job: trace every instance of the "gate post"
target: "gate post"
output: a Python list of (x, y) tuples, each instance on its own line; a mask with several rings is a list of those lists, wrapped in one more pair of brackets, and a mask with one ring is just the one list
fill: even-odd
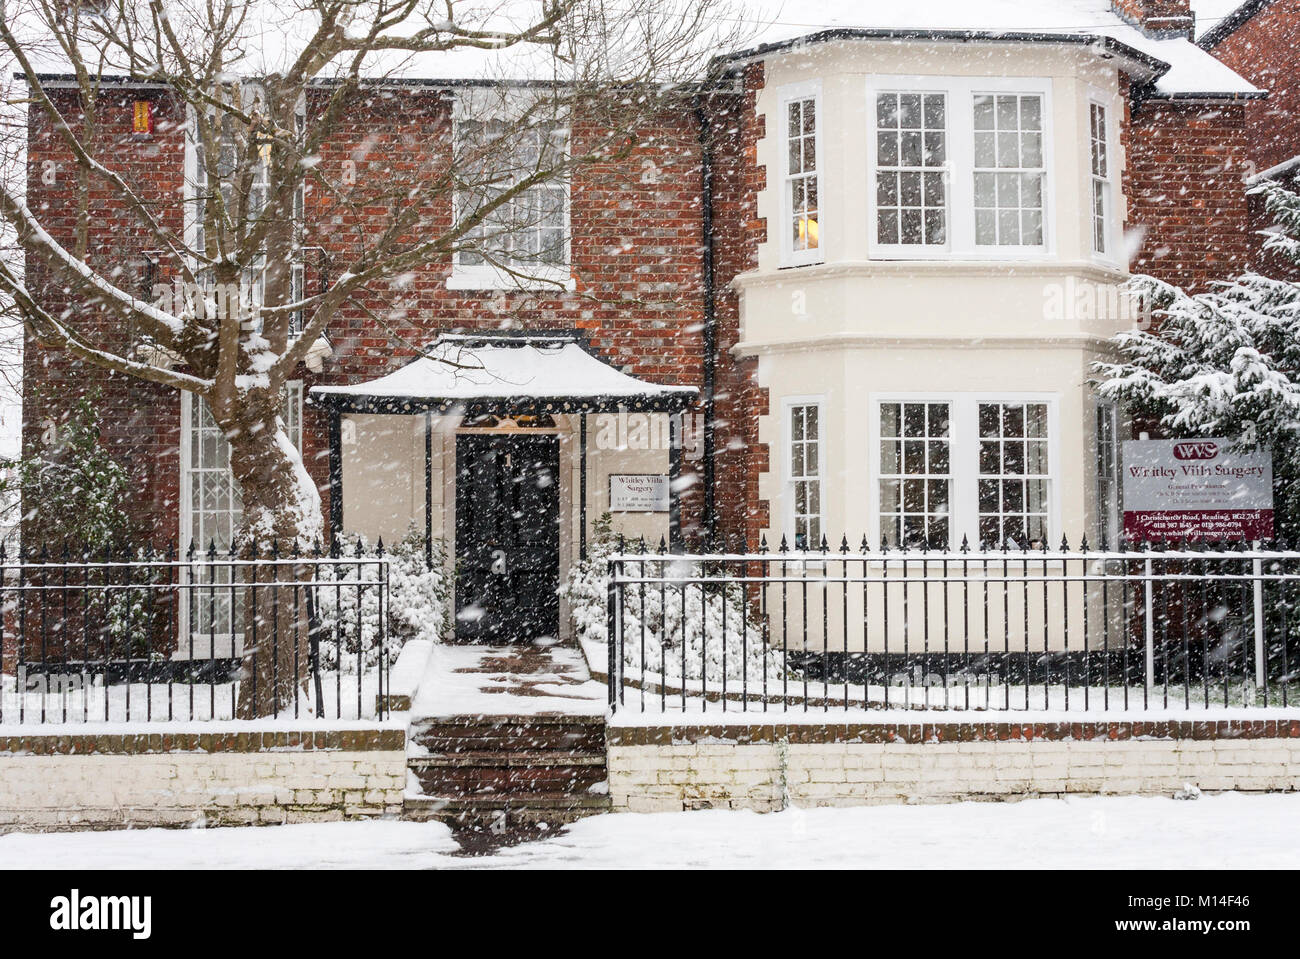
[(608, 650), (607, 669), (608, 703), (611, 715), (616, 711), (618, 703), (617, 688), (616, 684), (617, 680), (616, 631), (616, 587), (615, 580), (617, 564), (612, 560), (607, 564), (607, 644)]
[[(1254, 631), (1256, 671), (1255, 684), (1257, 688), (1263, 688), (1266, 683), (1266, 659), (1264, 617), (1263, 574), (1262, 561), (1257, 554), (1252, 563), (1252, 572)], [(1252, 546), (1256, 553), (1261, 549), (1261, 541), (1255, 541)]]
[(1154, 671), (1154, 610), (1153, 587), (1153, 564), (1149, 554), (1144, 564), (1145, 574), (1145, 586), (1144, 590), (1145, 608), (1145, 643), (1145, 670), (1144, 681), (1145, 695), (1149, 698), (1152, 691)]

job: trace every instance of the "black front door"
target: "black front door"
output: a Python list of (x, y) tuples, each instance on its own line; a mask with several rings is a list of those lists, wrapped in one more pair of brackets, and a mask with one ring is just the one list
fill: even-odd
[(461, 641), (501, 644), (558, 636), (559, 534), (559, 444), (556, 435), (457, 435), (456, 534), (456, 635)]

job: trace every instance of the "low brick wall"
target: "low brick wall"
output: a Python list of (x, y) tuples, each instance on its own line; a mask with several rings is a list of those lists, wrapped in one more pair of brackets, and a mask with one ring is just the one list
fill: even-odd
[(609, 790), (615, 811), (649, 812), (704, 808), (780, 809), (787, 802), (805, 807), (972, 800), (1006, 800), (1079, 794), (1172, 794), (1189, 782), (1206, 791), (1288, 791), (1300, 789), (1300, 721), (1229, 722), (1136, 722), (1032, 724), (1005, 723), (969, 724), (608, 727)]
[(228, 730), (130, 735), (52, 734), (0, 735), (0, 832), (22, 829), (73, 829), (160, 826), (271, 824), (363, 818), (400, 814), (406, 778), (405, 732), (402, 728), (242, 731)]

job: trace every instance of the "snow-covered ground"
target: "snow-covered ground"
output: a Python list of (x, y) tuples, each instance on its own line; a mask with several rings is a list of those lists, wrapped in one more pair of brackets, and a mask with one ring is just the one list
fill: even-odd
[(1183, 802), (1167, 798), (1117, 797), (837, 809), (794, 809), (766, 815), (740, 811), (604, 815), (580, 821), (554, 837), (502, 849), (483, 857), (454, 856), (457, 846), (448, 827), (434, 823), (370, 822), (234, 829), (23, 834), (0, 837), (0, 868), (151, 868), (619, 868), (985, 868), (1166, 869), (1293, 868), (1300, 866), (1300, 794), (1254, 796), (1230, 794)]

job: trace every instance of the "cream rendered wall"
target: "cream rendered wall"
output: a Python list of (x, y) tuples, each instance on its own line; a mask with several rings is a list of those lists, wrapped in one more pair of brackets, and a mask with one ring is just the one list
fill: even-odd
[(344, 529), (349, 535), (364, 535), (372, 544), (381, 536), (388, 544), (401, 539), (413, 523), (423, 530), (425, 485), (424, 480), (425, 442), (424, 419), (420, 416), (353, 414), (342, 417)]
[[(876, 545), (880, 535), (870, 502), (875, 475), (869, 447), (874, 396), (881, 393), (972, 392), (1051, 394), (1058, 411), (1053, 451), (1053, 547), (1064, 532), (1074, 544), (1084, 532), (1095, 542), (1094, 406), (1086, 384), (1089, 364), (1104, 353), (1108, 336), (1128, 325), (1104, 299), (1098, 309), (1049, 318), (1050, 295), (1072, 299), (1081, 286), (1110, 291), (1128, 275), (1124, 263), (1092, 255), (1090, 242), (1088, 141), (1089, 103), (1095, 98), (1108, 109), (1113, 201), (1109, 247), (1123, 250), (1119, 126), (1123, 111), (1116, 68), (1086, 52), (1038, 45), (967, 45), (900, 42), (848, 42), (822, 45), (769, 59), (757, 110), (766, 116), (767, 137), (758, 142), (758, 163), (767, 169), (767, 187), (758, 195), (758, 211), (768, 222), (768, 241), (759, 248), (757, 269), (734, 281), (741, 295), (741, 340), (735, 352), (758, 358), (758, 383), (769, 390), (770, 414), (759, 419), (760, 441), (770, 445), (772, 471), (760, 478), (760, 495), (772, 504), (771, 543), (790, 531), (784, 492), (787, 445), (784, 404), (789, 398), (823, 397), (825, 528), (835, 546), (846, 531), (855, 549), (864, 531)], [(1017, 257), (892, 261), (869, 259), (868, 77), (877, 75), (1025, 77), (1046, 80), (1049, 86), (1047, 252)], [(783, 87), (819, 82), (823, 264), (781, 269)], [(972, 520), (956, 532), (976, 538)]]
[[(343, 417), (344, 529), (349, 536), (363, 535), (372, 543), (381, 537), (389, 544), (398, 540), (413, 526), (423, 532), (425, 503), (425, 416), (353, 414)], [(430, 491), (432, 533), (443, 538), (447, 576), (454, 576), (456, 532), (456, 435), (462, 431), (459, 416), (434, 416), (431, 421), (432, 481)], [(588, 439), (588, 538), (601, 514), (609, 509), (609, 476), (613, 473), (669, 473), (668, 449), (637, 449), (635, 440), (601, 449), (596, 414), (590, 416)], [(560, 580), (579, 557), (580, 490), (579, 419), (557, 415), (555, 430), (519, 430), (523, 433), (549, 432), (558, 435), (560, 444)], [(613, 529), (635, 543), (642, 536), (652, 550), (669, 531), (669, 513), (622, 512), (613, 514)], [(658, 413), (651, 436), (668, 437), (667, 416)], [(566, 638), (570, 627), (568, 610), (561, 604), (561, 632)], [(489, 432), (509, 433), (508, 429)]]

